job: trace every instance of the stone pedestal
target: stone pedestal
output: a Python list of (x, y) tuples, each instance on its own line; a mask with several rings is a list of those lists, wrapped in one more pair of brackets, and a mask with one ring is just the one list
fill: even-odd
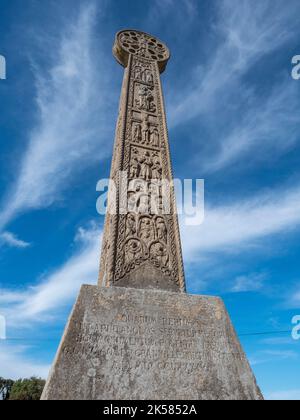
[(103, 288), (92, 286), (83, 286), (70, 318), (42, 397), (45, 400), (61, 399), (68, 400), (117, 400), (150, 400), (261, 400), (262, 396), (221, 299), (212, 297), (196, 296), (179, 293), (111, 287)]

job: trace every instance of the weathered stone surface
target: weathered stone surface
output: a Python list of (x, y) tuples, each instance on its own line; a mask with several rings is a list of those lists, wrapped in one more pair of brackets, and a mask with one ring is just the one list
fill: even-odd
[[(171, 184), (173, 179), (165, 110), (160, 75), (165, 69), (170, 56), (168, 48), (162, 41), (146, 33), (129, 29), (120, 31), (116, 36), (113, 52), (116, 59), (125, 68), (115, 140), (110, 179), (113, 181), (115, 194), (110, 191), (102, 245), (99, 285), (136, 288), (158, 288), (169, 291), (185, 291), (185, 281), (174, 189)], [(167, 193), (164, 187), (167, 183), (170, 187)]]
[(83, 286), (73, 311), (45, 389), (42, 399), (94, 399), (160, 399), (241, 400), (258, 400), (262, 397), (245, 356), (241, 348), (222, 301), (218, 298), (188, 295), (184, 293), (174, 293), (151, 290), (142, 290), (122, 288), (100, 288), (92, 286)]
[[(190, 296), (185, 293), (185, 280), (174, 190), (171, 186), (168, 195), (163, 187), (163, 182), (171, 183), (173, 179), (168, 136), (160, 74), (165, 70), (170, 54), (168, 48), (159, 40), (141, 31), (125, 30), (117, 34), (113, 51), (117, 60), (125, 69), (110, 179), (115, 188), (109, 188), (108, 207), (103, 238), (99, 282), (99, 287), (83, 286), (69, 321), (43, 394), (42, 399), (93, 399), (130, 400), (135, 399), (174, 400), (263, 399), (254, 377), (234, 331), (222, 301), (216, 297)], [(169, 207), (164, 202), (167, 195)]]

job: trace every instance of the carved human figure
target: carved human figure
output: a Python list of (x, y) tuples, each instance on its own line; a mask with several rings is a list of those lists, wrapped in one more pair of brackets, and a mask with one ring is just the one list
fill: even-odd
[(140, 168), (140, 164), (139, 159), (137, 155), (134, 155), (131, 162), (130, 173), (130, 178), (137, 178), (139, 176)]
[(128, 191), (128, 195), (127, 204), (128, 212), (133, 213), (138, 213), (138, 197), (136, 192), (131, 190), (132, 191)]
[(156, 127), (155, 128), (151, 130), (150, 139), (151, 145), (153, 145), (155, 147), (159, 147), (160, 143), (159, 138), (159, 133)]
[(158, 215), (158, 214), (162, 214), (161, 207), (161, 196), (159, 195), (155, 195), (157, 196), (154, 196), (151, 202), (152, 208), (151, 206), (151, 210), (153, 207), (152, 213)]
[(161, 195), (160, 194), (157, 198), (157, 210), (158, 208), (157, 213), (160, 214), (165, 214), (166, 212), (164, 206), (164, 204), (163, 199)]
[(132, 179), (129, 183), (128, 189), (137, 192), (135, 193), (139, 193), (143, 192), (147, 193), (148, 189), (148, 184), (144, 180), (138, 179)]
[(157, 236), (158, 240), (163, 241), (166, 245), (167, 243), (167, 229), (166, 224), (163, 218), (160, 217), (156, 219), (156, 228)]
[(139, 197), (138, 208), (138, 212), (141, 214), (148, 214), (149, 212), (149, 198), (148, 194), (140, 194)]
[(142, 78), (142, 70), (140, 66), (137, 66), (135, 69), (135, 79), (140, 81)]
[(138, 95), (139, 99), (136, 101), (136, 105), (137, 105), (139, 109), (148, 111), (149, 112), (154, 112), (156, 111), (156, 107), (154, 103), (154, 97), (152, 91), (148, 87), (144, 86), (140, 86), (138, 91)]
[(137, 106), (142, 110), (147, 110), (147, 94), (148, 90), (146, 86), (140, 86), (140, 87), (138, 91), (139, 100), (137, 102)]
[(152, 179), (157, 180), (161, 180), (162, 176), (162, 169), (161, 164), (159, 158), (155, 158), (152, 167)]
[(146, 70), (145, 74), (146, 80), (147, 83), (152, 84), (153, 84), (154, 81), (152, 72), (150, 70)]
[(167, 266), (169, 262), (169, 256), (168, 251), (166, 247), (163, 243), (159, 242), (155, 242), (151, 247), (151, 251), (150, 249), (151, 254), (158, 262), (162, 267), (167, 267)]
[(156, 111), (156, 107), (154, 103), (154, 97), (152, 92), (149, 88), (147, 91), (146, 98), (146, 107), (147, 111), (154, 112)]
[(139, 124), (135, 124), (133, 130), (133, 138), (134, 142), (139, 143), (142, 139), (142, 132), (141, 125)]
[(126, 236), (127, 238), (131, 236), (136, 236), (137, 231), (136, 226), (136, 220), (134, 214), (130, 213), (127, 215), (126, 226)]
[(160, 193), (160, 183), (155, 182), (154, 178), (149, 184), (148, 191), (149, 189), (149, 194), (153, 195), (154, 196), (158, 196)]
[(148, 191), (149, 189), (150, 205), (150, 214), (155, 215), (161, 214), (160, 213), (159, 208), (159, 204), (160, 188), (159, 183), (155, 182), (157, 180), (153, 179), (152, 179), (149, 184)]
[(144, 69), (141, 74), (141, 81), (146, 82), (146, 69)]
[(153, 85), (154, 80), (153, 75), (151, 71), (152, 70), (145, 68), (147, 69), (144, 69), (141, 75), (141, 80), (146, 83)]
[(154, 240), (154, 231), (152, 221), (149, 217), (142, 217), (139, 224), (139, 237), (147, 244)]
[(149, 144), (150, 137), (149, 134), (149, 124), (147, 120), (148, 119), (144, 119), (142, 125), (141, 131), (142, 143), (145, 144)]
[(152, 178), (152, 170), (153, 162), (149, 151), (147, 151), (143, 157), (139, 161), (141, 169), (140, 172), (140, 176), (143, 180), (150, 181)]
[(125, 244), (124, 251), (125, 259), (125, 263), (128, 264), (137, 259), (141, 257), (142, 257), (143, 252), (142, 251), (142, 246), (139, 240), (135, 239), (131, 239)]

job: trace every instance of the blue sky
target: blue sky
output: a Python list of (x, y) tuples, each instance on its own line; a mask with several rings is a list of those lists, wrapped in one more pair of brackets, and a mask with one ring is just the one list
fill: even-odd
[(299, 1), (261, 0), (155, 0), (42, 1), (0, 0), (0, 52), (7, 60), (7, 80), (0, 80), (0, 194), (0, 314), (6, 315), (8, 324), (8, 340), (0, 342), (0, 376), (13, 377), (36, 375), (46, 376), (56, 350), (69, 313), (82, 283), (96, 284), (103, 220), (96, 212), (96, 181), (109, 175), (114, 134), (123, 70), (113, 59), (111, 51), (115, 33), (120, 29), (131, 27), (152, 33), (167, 43), (173, 54), (163, 78), (174, 172), (177, 178), (205, 178), (206, 215), (204, 224), (198, 227), (181, 226), (188, 292), (222, 296), (265, 396), (276, 399), (300, 399), (300, 341), (293, 341), (289, 333), (280, 333), (292, 329), (291, 318), (300, 313), (300, 171), (300, 82), (291, 78), (291, 58), (300, 52)]

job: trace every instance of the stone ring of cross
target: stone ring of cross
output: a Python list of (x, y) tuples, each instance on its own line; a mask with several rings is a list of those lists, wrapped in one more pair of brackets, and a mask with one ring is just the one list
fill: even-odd
[(114, 55), (118, 62), (125, 67), (127, 67), (130, 53), (141, 58), (157, 62), (161, 73), (165, 70), (166, 65), (170, 57), (170, 52), (166, 45), (157, 38), (147, 33), (134, 30), (124, 30), (117, 33), (113, 50)]

